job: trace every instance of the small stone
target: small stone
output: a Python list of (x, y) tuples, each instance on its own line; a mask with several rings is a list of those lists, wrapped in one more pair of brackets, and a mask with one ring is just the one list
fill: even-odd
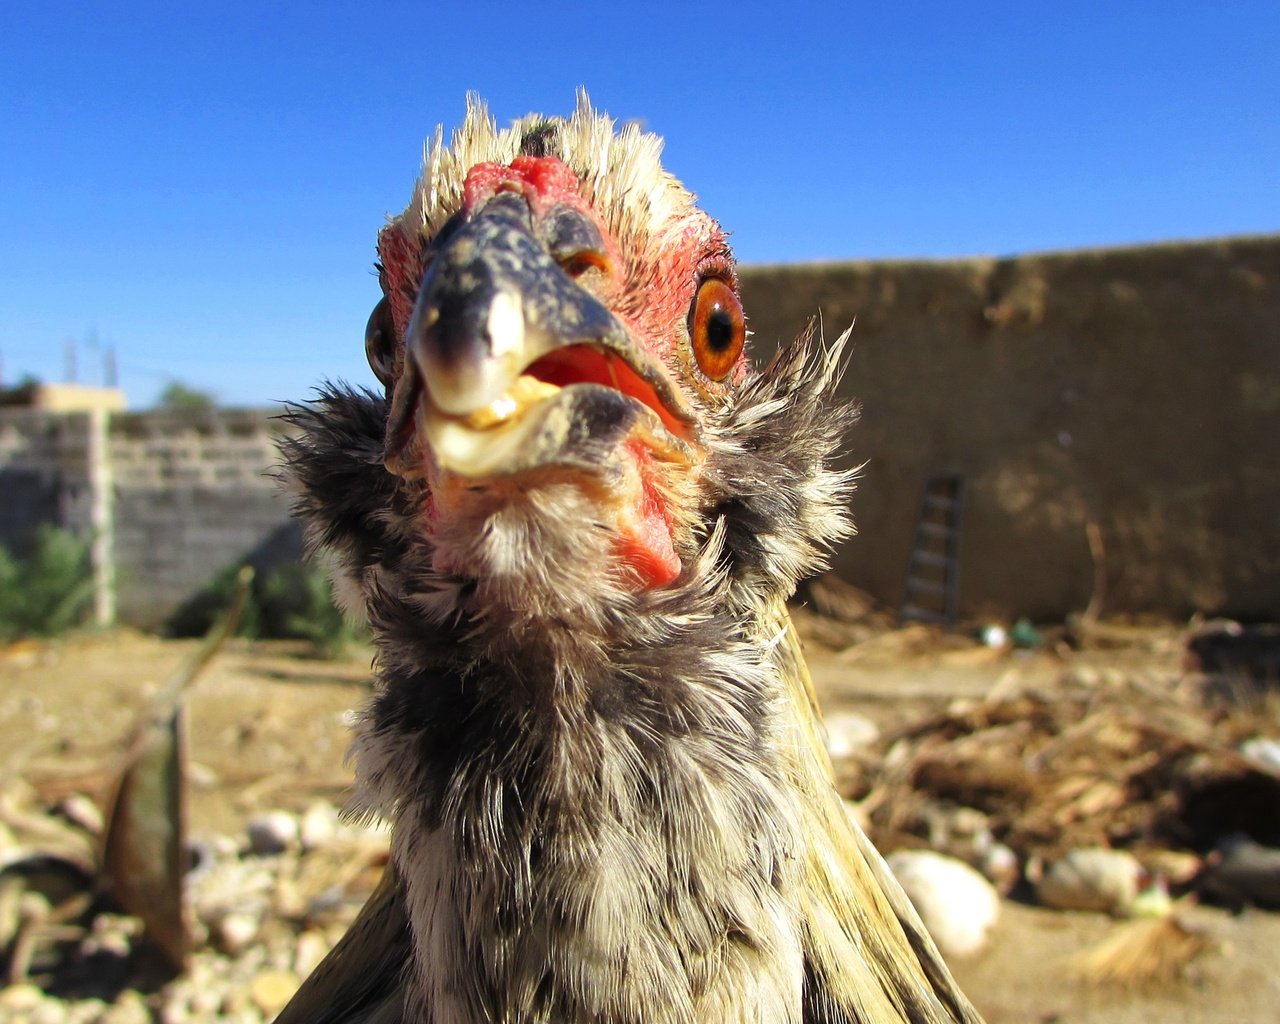
[(29, 1024), (66, 1024), (69, 1015), (67, 1006), (60, 1001), (52, 999), (46, 999), (30, 1011), (28, 1018)]
[(333, 844), (338, 833), (338, 812), (332, 805), (324, 801), (315, 801), (305, 809), (299, 823), (299, 836), (302, 849), (308, 851), (325, 848)]
[(1246, 758), (1272, 772), (1280, 773), (1280, 739), (1259, 736), (1245, 741), (1239, 746), (1240, 753)]
[(300, 986), (300, 979), (291, 972), (275, 970), (264, 970), (256, 975), (250, 984), (249, 991), (253, 1004), (267, 1017), (274, 1017), (282, 1010)]
[(213, 1018), (223, 1009), (224, 999), (217, 987), (213, 987), (192, 991), (189, 1001), (190, 1010), (193, 1015), (208, 1018)]
[(298, 936), (294, 949), (293, 970), (300, 977), (308, 977), (323, 959), (330, 949), (330, 944), (322, 934), (314, 930), (308, 930)]
[(1123, 916), (1130, 912), (1138, 892), (1143, 870), (1135, 858), (1126, 852), (1097, 847), (1073, 849), (1048, 868), (1036, 884), (1036, 895), (1041, 904), (1054, 909), (1100, 911)]
[(923, 923), (944, 956), (967, 957), (975, 955), (985, 947), (988, 932), (999, 918), (1000, 900), (995, 888), (977, 871), (957, 859), (931, 851), (897, 851), (887, 858), (887, 863), (915, 907)]
[(213, 922), (210, 927), (210, 940), (216, 948), (227, 955), (234, 956), (246, 949), (256, 938), (260, 929), (260, 921), (256, 916), (249, 913), (232, 911)]
[(107, 1004), (102, 1000), (95, 998), (80, 1000), (71, 1005), (66, 1014), (66, 1024), (98, 1024), (107, 1009)]
[(285, 918), (300, 918), (307, 914), (309, 906), (309, 901), (298, 884), (293, 878), (282, 876), (276, 884), (273, 895), (272, 907), (274, 915)]
[(124, 930), (117, 928), (105, 928), (100, 930), (95, 929), (81, 944), (83, 954), (88, 956), (104, 954), (122, 959), (128, 958), (132, 950), (132, 943), (131, 938)]
[(247, 835), (250, 852), (260, 855), (277, 855), (296, 845), (298, 841), (299, 829), (297, 818), (282, 809), (260, 813), (249, 820), (247, 827)]
[(962, 806), (952, 811), (950, 824), (953, 834), (961, 836), (972, 837), (980, 835), (989, 835), (989, 820), (987, 815), (977, 809)]
[(11, 984), (0, 991), (0, 1010), (13, 1011), (30, 1011), (42, 1003), (45, 998), (44, 994), (38, 986), (30, 983)]
[(141, 994), (133, 990), (126, 990), (120, 994), (113, 1005), (106, 1010), (101, 1019), (102, 1024), (150, 1024), (152, 1018), (145, 1001)]
[(1070, 685), (1091, 689), (1097, 688), (1102, 681), (1102, 676), (1097, 668), (1087, 665), (1075, 665), (1065, 673), (1064, 682)]
[(989, 624), (981, 627), (978, 632), (978, 639), (985, 647), (999, 649), (1009, 646), (1010, 641), (1008, 632), (1000, 624)]
[(1252, 840), (1247, 835), (1236, 833), (1223, 838), (1210, 858), (1206, 882), (1209, 889), (1233, 905), (1253, 904), (1264, 907), (1280, 909), (1280, 849), (1264, 846)]
[(1001, 895), (1007, 895), (1017, 884), (1020, 879), (1021, 873), (1018, 857), (1012, 849), (1002, 843), (994, 842), (983, 853), (980, 868), (983, 874), (993, 885)]

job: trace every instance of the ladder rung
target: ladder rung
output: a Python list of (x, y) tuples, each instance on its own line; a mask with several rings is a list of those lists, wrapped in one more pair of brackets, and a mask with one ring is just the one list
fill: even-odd
[(905, 591), (900, 611), (900, 620), (913, 620), (950, 625), (955, 620), (960, 533), (965, 494), (964, 476), (957, 474), (939, 474), (928, 477), (922, 494), (914, 545), (909, 560)]
[(917, 565), (947, 568), (952, 568), (954, 561), (951, 556), (926, 550), (916, 549), (912, 555), (912, 562)]

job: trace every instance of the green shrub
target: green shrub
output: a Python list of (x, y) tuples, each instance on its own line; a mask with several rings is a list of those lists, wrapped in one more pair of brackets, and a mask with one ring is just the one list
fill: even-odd
[[(323, 570), (313, 565), (292, 563), (256, 574), (235, 634), (247, 638), (307, 640), (319, 657), (334, 656), (360, 636), (333, 603), (330, 584)], [(227, 567), (170, 619), (168, 626), (171, 634), (179, 636), (201, 636), (206, 634), (219, 614), (228, 607), (235, 592), (239, 563)]]
[[(201, 637), (206, 636), (220, 615), (229, 608), (238, 586), (238, 577), (242, 564), (238, 563), (227, 566), (217, 573), (212, 580), (171, 615), (167, 623), (167, 632), (174, 637)], [(261, 635), (261, 612), (257, 597), (259, 583), (257, 575), (240, 612), (235, 635), (253, 640)]]
[(92, 602), (93, 580), (89, 557), (89, 543), (68, 531), (49, 525), (42, 525), (37, 529), (31, 554), (23, 559), (15, 558), (6, 548), (0, 547), (0, 641), (6, 642), (23, 637), (55, 635), (84, 623)]
[(329, 579), (322, 570), (308, 563), (280, 566), (264, 580), (260, 597), (263, 635), (308, 640), (318, 655), (335, 656), (357, 638), (358, 634), (334, 603)]

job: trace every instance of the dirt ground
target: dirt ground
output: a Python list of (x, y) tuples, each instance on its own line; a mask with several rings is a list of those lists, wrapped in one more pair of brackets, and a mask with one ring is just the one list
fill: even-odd
[[(301, 810), (318, 796), (340, 804), (351, 775), (343, 763), (351, 713), (368, 694), (370, 651), (356, 650), (336, 661), (314, 661), (297, 645), (234, 642), (224, 649), (194, 687), (190, 699), (192, 777), (191, 834), (240, 834), (247, 815), (262, 808)], [(951, 965), (964, 988), (991, 1024), (1019, 1022), (1129, 1024), (1143, 1021), (1280, 1023), (1280, 915), (1255, 910), (1234, 917), (1216, 908), (1196, 907), (1188, 918), (1211, 936), (1211, 951), (1196, 961), (1185, 981), (1156, 991), (1114, 991), (1081, 987), (1066, 967), (1072, 954), (1104, 940), (1118, 925), (1101, 914), (1055, 912), (1006, 900), (989, 950), (975, 960)], [(77, 790), (92, 793), (106, 781), (144, 699), (181, 667), (197, 645), (123, 632), (13, 649), (0, 658), (0, 731), (5, 776), (25, 778), (49, 798)], [(815, 651), (811, 657), (815, 681), (827, 707), (858, 711), (885, 730), (944, 707), (957, 698), (982, 698), (994, 685), (1029, 679), (1051, 684), (1067, 667), (1054, 656), (1000, 654), (977, 648), (894, 652), (853, 662)], [(1154, 681), (1173, 678), (1179, 670), (1176, 652), (1073, 655), (1074, 667), (1145, 673)]]

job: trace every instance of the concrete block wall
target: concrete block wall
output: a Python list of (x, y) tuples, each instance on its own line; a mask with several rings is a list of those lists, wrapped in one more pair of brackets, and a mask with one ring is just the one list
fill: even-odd
[(89, 414), (64, 414), (25, 409), (0, 409), (0, 544), (19, 555), (25, 555), (40, 523), (53, 522), (82, 534), (89, 528)]
[[(123, 623), (156, 628), (228, 565), (248, 560), (261, 569), (300, 557), (300, 532), (288, 516), (288, 501), (273, 476), (282, 424), (267, 410), (218, 410), (187, 413), (149, 412), (116, 415), (110, 419), (108, 448), (111, 465), (117, 613)], [(89, 507), (88, 414), (0, 409), (0, 543), (22, 551), (39, 521), (50, 521), (87, 535)]]
[(281, 426), (264, 410), (216, 410), (187, 413), (161, 412), (127, 414), (113, 419), (109, 443), (115, 483), (115, 531), (119, 613), (122, 621), (152, 626), (162, 621), (227, 565), (248, 559), (260, 569), (300, 555), (300, 544), (288, 515), (288, 503), (273, 475)]

